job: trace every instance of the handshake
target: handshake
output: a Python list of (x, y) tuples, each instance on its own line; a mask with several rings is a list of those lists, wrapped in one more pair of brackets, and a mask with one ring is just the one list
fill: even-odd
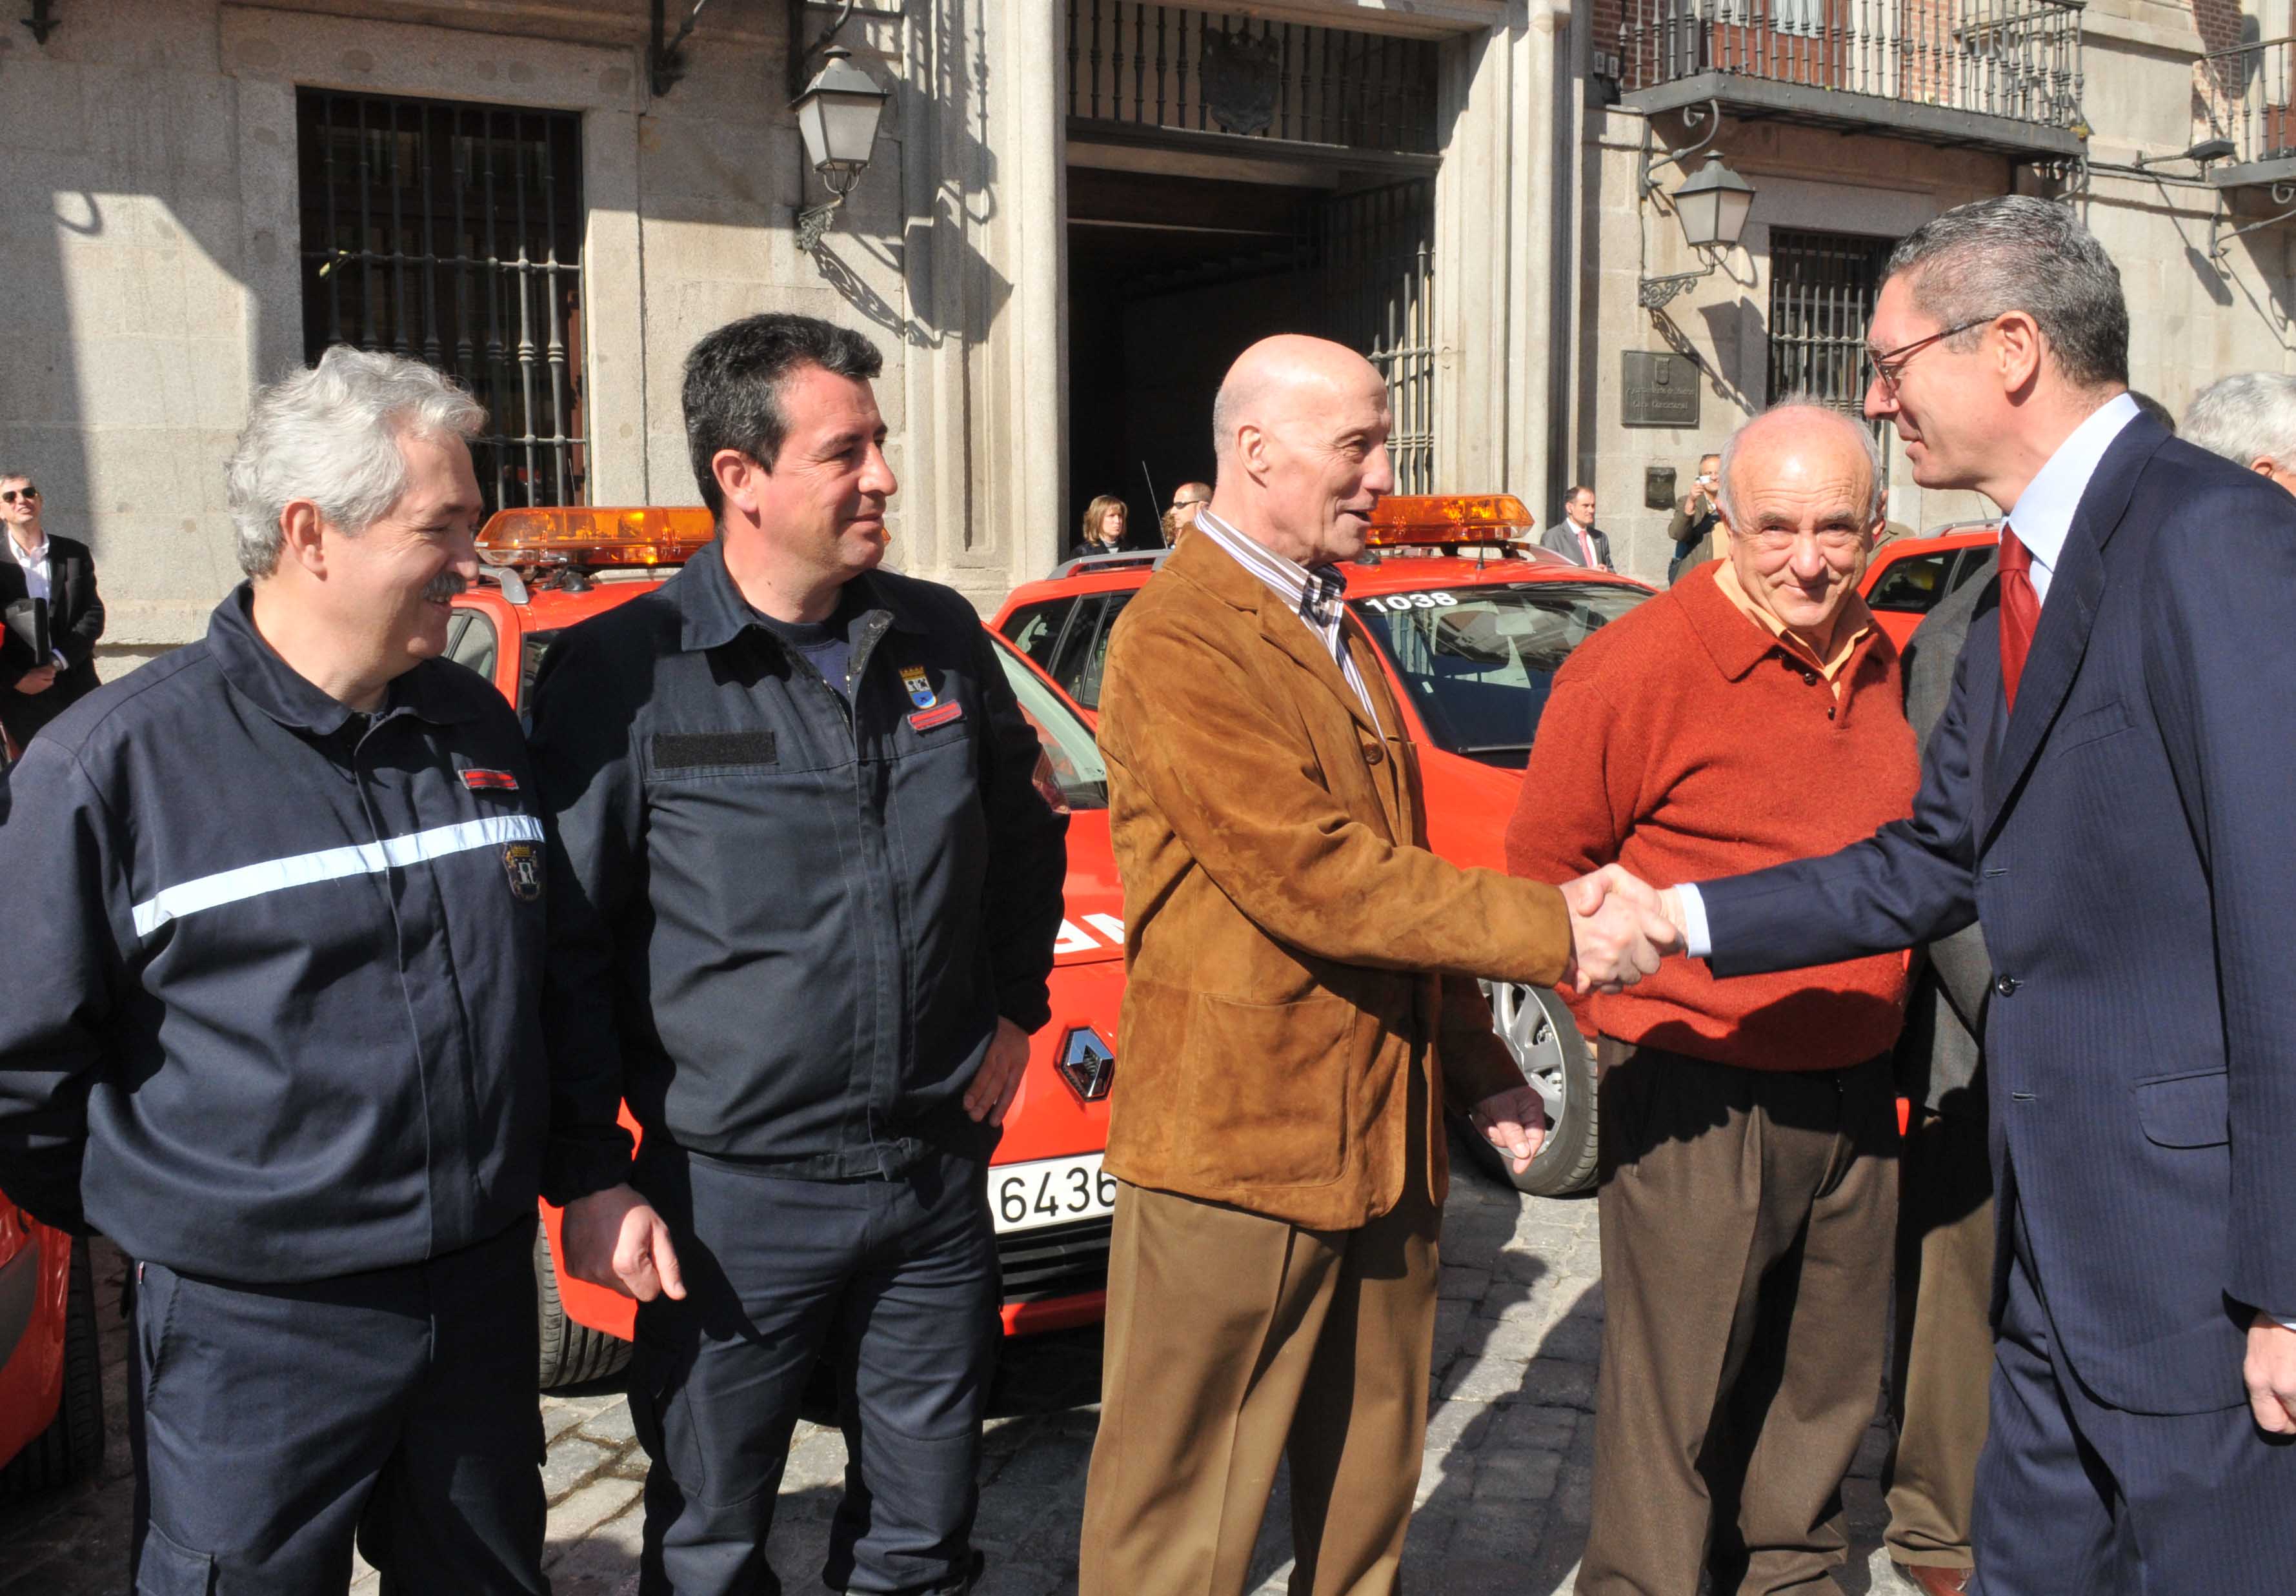
[(1655, 973), (1663, 957), (1684, 950), (1684, 924), (1677, 891), (1655, 889), (1613, 863), (1561, 886), (1570, 914), (1573, 958), (1561, 983), (1578, 994), (1619, 991)]

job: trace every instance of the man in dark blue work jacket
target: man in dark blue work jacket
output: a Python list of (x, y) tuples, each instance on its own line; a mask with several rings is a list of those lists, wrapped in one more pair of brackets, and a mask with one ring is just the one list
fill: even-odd
[[(1026, 1061), (1028, 1034), (1048, 1021), (1047, 981), (1061, 912), (1065, 827), (1031, 781), (1040, 752), (974, 612), (955, 591), (879, 571), (894, 487), (873, 391), (881, 358), (860, 334), (800, 316), (755, 316), (712, 333), (689, 356), (683, 398), (693, 465), (720, 536), (660, 588), (569, 631), (537, 685), (534, 761), (574, 882), (611, 930), (611, 956), (554, 951), (546, 1011), (559, 1118), (547, 1186), (571, 1197), (562, 1256), (570, 1272), (640, 1297), (630, 1403), (650, 1470), (640, 1590), (688, 1593), (777, 1592), (766, 1544), (800, 1393), (824, 1349), (834, 1348), (852, 1463), (823, 1576), (834, 1590), (951, 1592), (969, 1588), (980, 1427), (1000, 1300), (985, 1168)], [(625, 1097), (645, 1132), (634, 1172), (615, 1108)], [(580, 999), (611, 991), (617, 1024), (583, 1023)]]
[(416, 362), (343, 349), (258, 395), (227, 477), (243, 582), (215, 611), (206, 638), (88, 695), (45, 728), (12, 776), (0, 840), (11, 956), (0, 964), (0, 1188), (51, 1224), (110, 1234), (136, 1263), (128, 1436), (137, 1475), (134, 1588), (150, 1596), (344, 1592), (355, 1539), (393, 1592), (540, 1592), (544, 1528), (531, 1252), (549, 1091), (538, 1017), (545, 926), (544, 835), (515, 718), (486, 682), (443, 660), (450, 601), (472, 576), (480, 499), (467, 447), (484, 414), (462, 389)]

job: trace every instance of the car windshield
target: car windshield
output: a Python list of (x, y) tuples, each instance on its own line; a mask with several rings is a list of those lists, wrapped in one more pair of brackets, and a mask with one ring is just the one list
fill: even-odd
[(1059, 695), (1027, 669), (1014, 652), (999, 641), (996, 652), (1021, 710), (1036, 732), (1045, 756), (1037, 774), (1048, 799), (1058, 798), (1056, 805), (1070, 810), (1105, 810), (1108, 806), (1106, 769), (1098, 751), (1094, 733)]
[(1508, 769), (1524, 767), (1557, 670), (1584, 639), (1650, 596), (1638, 588), (1605, 584), (1543, 580), (1385, 594), (1353, 600), (1353, 607), (1404, 683), (1433, 742), (1454, 753)]

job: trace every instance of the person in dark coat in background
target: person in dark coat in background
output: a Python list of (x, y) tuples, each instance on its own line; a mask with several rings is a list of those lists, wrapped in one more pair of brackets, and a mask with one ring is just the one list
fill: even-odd
[[(0, 522), (7, 526), (6, 558), (0, 558), (0, 613), (12, 621), (0, 633), (0, 728), (19, 752), (30, 736), (100, 685), (92, 657), (106, 625), (92, 555), (85, 543), (45, 532), (42, 524), (43, 495), (30, 477), (20, 473), (0, 473)], [(49, 654), (39, 659), (18, 629), (33, 600), (45, 603)]]
[[(1985, 1439), (1992, 1336), (1988, 1312), (1994, 1263), (1992, 1183), (1980, 1041), (1993, 974), (1980, 928), (1973, 925), (1928, 945), (1918, 970), (1896, 1057), (1899, 1089), (1911, 1106), (1900, 1160), (1890, 1407), (1897, 1435), (1882, 1478), (1891, 1514), (1885, 1541), (1902, 1576), (1932, 1596), (1964, 1591), (1972, 1563), (1970, 1526), (1977, 1460)], [(1914, 633), (1903, 655), (1906, 715), (1923, 747), (1950, 695), (1956, 665), (1975, 616), (1994, 610), (1992, 556), (1940, 602)]]

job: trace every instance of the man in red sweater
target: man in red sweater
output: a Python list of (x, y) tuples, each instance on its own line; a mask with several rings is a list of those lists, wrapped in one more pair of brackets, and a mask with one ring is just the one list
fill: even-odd
[[(1669, 1596), (1697, 1591), (1705, 1567), (1718, 1596), (1816, 1588), (1847, 1556), (1839, 1487), (1874, 1411), (1882, 1367), (1896, 1197), (1894, 1103), (1888, 1054), (1900, 1025), (1906, 962), (1895, 954), (1785, 974), (1718, 983), (1700, 962), (1673, 961), (1629, 991), (1588, 999), (1581, 1014), (1600, 1050), (1601, 1245), (1606, 1312), (1598, 1397), (1592, 1530), (1577, 1588), (1581, 1596)], [(1879, 460), (1871, 434), (1839, 410), (1789, 401), (1744, 425), (1725, 448), (1719, 498), (1727, 558), (1701, 569), (1584, 643), (1556, 678), (1506, 839), (1513, 873), (1560, 884), (1615, 861), (1645, 881), (1699, 880), (1835, 850), (1907, 813), (1920, 777), (1915, 737), (1902, 712), (1897, 654), (1856, 591), (1883, 518)]]

